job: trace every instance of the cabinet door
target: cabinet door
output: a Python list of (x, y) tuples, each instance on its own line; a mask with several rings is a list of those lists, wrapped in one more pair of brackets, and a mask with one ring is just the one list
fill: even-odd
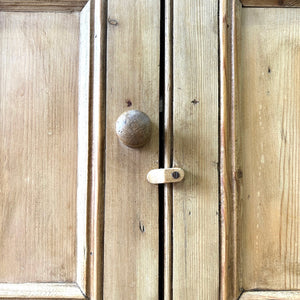
[(184, 181), (173, 185), (172, 211), (173, 215), (173, 299), (218, 299), (219, 281), (219, 237), (218, 168), (219, 164), (218, 143), (218, 23), (217, 19), (218, 11), (218, 1), (174, 0), (173, 59), (173, 142), (172, 165), (183, 168), (186, 174)]
[[(100, 123), (92, 125), (99, 109), (99, 97), (94, 97), (92, 81), (98, 94), (100, 84), (98, 78), (95, 74), (100, 67), (99, 53), (93, 57), (91, 54), (98, 41), (90, 42), (90, 36), (99, 36), (99, 19), (93, 17), (101, 9), (98, 1), (8, 1), (0, 0), (0, 7), (0, 197), (1, 201), (0, 208), (0, 298), (31, 299), (84, 299), (88, 297), (94, 298), (98, 285), (97, 275), (94, 271), (96, 262), (97, 244), (94, 237), (98, 230), (93, 221), (98, 199), (93, 190), (99, 185), (97, 176), (99, 168), (94, 166), (97, 156), (92, 163), (88, 161), (89, 149), (97, 149), (100, 140), (92, 143), (90, 137), (97, 135), (100, 129)], [(98, 67), (93, 68), (95, 60)]]
[[(171, 1), (131, 1), (109, 0), (108, 4), (106, 134), (104, 269), (104, 299), (219, 299), (218, 175), (218, 0), (202, 1), (179, 0)], [(147, 113), (152, 122), (152, 135), (150, 141), (142, 148), (128, 148), (118, 140), (115, 131), (115, 123), (120, 114), (133, 109), (137, 109)], [(147, 182), (146, 176), (151, 169), (172, 167), (184, 168), (185, 177), (182, 182), (158, 187)]]
[(245, 1), (224, 1), (221, 7), (221, 136), (221, 141), (222, 242), (222, 299), (237, 299), (241, 293), (240, 299), (300, 299), (299, 262), (300, 240), (299, 180), (300, 176), (299, 153), (300, 132), (299, 128), (300, 100), (299, 80), (300, 76), (300, 18), (300, 1)]
[[(159, 100), (160, 40), (160, 1), (112, 0), (107, 3), (107, 51), (106, 92), (106, 132), (105, 197), (104, 252), (104, 276), (103, 299), (158, 299), (159, 281), (159, 196), (157, 186), (149, 184), (146, 178), (148, 171), (159, 168)], [(121, 114), (133, 110), (138, 110), (148, 115), (152, 124), (152, 130), (151, 137), (147, 144), (139, 148), (131, 148), (120, 142), (116, 133), (116, 121)]]

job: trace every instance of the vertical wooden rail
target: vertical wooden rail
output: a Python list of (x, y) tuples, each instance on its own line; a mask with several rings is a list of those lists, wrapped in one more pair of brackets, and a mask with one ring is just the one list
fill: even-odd
[[(104, 254), (104, 276), (103, 299), (158, 299), (158, 191), (157, 186), (149, 184), (146, 179), (147, 173), (152, 169), (158, 168), (159, 134), (158, 135), (159, 119), (159, 74), (160, 40), (160, 1), (130, 1), (110, 0), (108, 4), (107, 57), (106, 148), (106, 168)], [(119, 141), (115, 132), (115, 123), (120, 114), (130, 109), (137, 109), (146, 113), (152, 121), (152, 134), (151, 139), (144, 147), (135, 149), (128, 148)]]
[(91, 43), (90, 74), (91, 74), (90, 91), (91, 95), (90, 100), (90, 130), (89, 177), (88, 195), (90, 200), (88, 218), (89, 222), (88, 227), (88, 235), (89, 239), (88, 244), (88, 271), (89, 277), (87, 283), (87, 295), (90, 299), (99, 300), (103, 298), (103, 253), (104, 249), (103, 245), (104, 227), (104, 171), (105, 127), (105, 108), (106, 56), (106, 32), (107, 0), (93, 0), (91, 3), (91, 16), (90, 20), (91, 32), (90, 39)]
[(219, 278), (218, 207), (218, 87), (218, 0), (205, 1), (183, 0), (174, 0), (174, 33), (173, 37), (174, 45), (173, 51), (174, 97), (173, 107), (174, 157), (173, 166), (185, 169), (185, 180), (173, 186), (173, 299), (218, 299), (219, 289)]
[[(165, 7), (164, 10), (165, 14), (164, 25), (164, 43), (164, 72), (165, 70), (164, 79), (164, 117), (164, 140), (165, 144), (164, 155), (164, 168), (171, 168), (173, 165), (172, 145), (173, 141), (173, 108), (172, 104), (173, 98), (173, 22), (173, 0), (165, 0), (164, 3)], [(165, 184), (164, 189), (164, 300), (168, 300), (172, 299), (172, 254), (173, 250), (172, 239), (172, 231), (173, 221), (172, 223), (173, 214), (172, 210), (173, 202), (172, 190), (173, 190), (172, 184)]]
[(237, 243), (237, 232), (238, 228), (237, 224), (239, 177), (239, 164), (237, 154), (240, 151), (238, 137), (239, 126), (236, 116), (239, 110), (238, 91), (238, 60), (239, 58), (237, 54), (240, 16), (241, 2), (229, 0), (220, 2), (220, 18), (219, 22), (220, 26), (220, 175), (221, 209), (220, 221), (221, 253), (220, 299), (237, 299), (240, 294), (238, 278), (238, 273), (237, 258), (238, 254)]
[[(228, 242), (228, 233), (231, 223), (228, 212), (230, 206), (231, 192), (231, 182), (227, 182), (232, 178), (226, 174), (231, 174), (230, 155), (227, 151), (229, 149), (230, 139), (225, 139), (225, 137), (230, 135), (230, 128), (227, 127), (230, 125), (230, 119), (229, 112), (231, 111), (230, 106), (230, 89), (229, 84), (231, 75), (230, 62), (230, 46), (229, 42), (230, 30), (230, 21), (231, 11), (229, 6), (232, 1), (228, 1), (220, 1), (220, 18), (219, 22), (220, 26), (220, 121), (224, 126), (221, 125), (221, 129), (220, 136), (221, 134), (220, 173), (221, 210), (220, 219), (221, 254), (220, 296), (220, 299), (225, 300), (237, 294), (235, 292), (230, 290), (229, 284), (230, 280), (228, 276), (228, 270), (229, 268), (228, 263), (230, 262), (229, 257), (230, 256)], [(227, 162), (229, 159), (229, 165)]]

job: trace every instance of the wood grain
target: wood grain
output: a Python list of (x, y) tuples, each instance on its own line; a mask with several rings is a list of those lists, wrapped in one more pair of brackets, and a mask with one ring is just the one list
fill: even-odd
[[(173, 165), (173, 0), (164, 0), (164, 20), (160, 20), (164, 23), (164, 45), (160, 46), (164, 48), (164, 102), (164, 168), (171, 168)], [(164, 253), (163, 262), (164, 265), (163, 270), (164, 278), (163, 283), (163, 299), (168, 300), (172, 299), (173, 287), (173, 210), (173, 188), (172, 184), (164, 184), (164, 209), (163, 213), (164, 217), (164, 224), (163, 235), (164, 239), (163, 249)]]
[(151, 127), (152, 129), (151, 121), (148, 116), (144, 113), (138, 110), (130, 110), (121, 114), (118, 118), (116, 122), (116, 133), (120, 141), (121, 142), (128, 147), (135, 148), (139, 148), (145, 145), (149, 140), (151, 136)]
[(271, 300), (269, 299), (276, 300), (299, 300), (300, 298), (300, 292), (298, 291), (258, 291), (254, 292), (250, 291), (249, 292), (245, 292), (241, 295), (240, 300)]
[(82, 9), (89, 0), (31, 0), (14, 0), (10, 1), (6, 0), (0, 0), (0, 11), (35, 11), (39, 12), (44, 11), (81, 11)]
[(183, 182), (175, 184), (173, 189), (173, 299), (218, 299), (219, 291), (219, 280), (218, 191), (218, 19), (218, 1), (213, 0), (209, 1), (174, 0), (174, 30), (173, 34), (174, 48), (174, 58), (173, 62), (174, 72), (173, 134), (174, 140), (174, 167), (179, 167), (185, 170), (185, 178)]
[(79, 14), (52, 14), (48, 13), (38, 14), (0, 12), (0, 130), (1, 134), (0, 147), (1, 170), (0, 175), (1, 220), (0, 233), (0, 281), (9, 283), (58, 281), (63, 282), (74, 282), (76, 272), (76, 189), (77, 157), (77, 119), (79, 26)]
[(240, 194), (241, 210), (239, 217), (240, 269), (243, 289), (264, 289), (279, 290), (300, 289), (299, 269), (300, 261), (300, 239), (299, 222), (300, 218), (299, 199), (299, 183), (300, 173), (299, 162), (300, 150), (299, 145), (300, 139), (299, 120), (300, 112), (299, 91), (300, 65), (300, 15), (298, 10), (288, 9), (258, 9), (242, 9), (240, 85), (241, 113), (240, 111), (241, 129), (240, 138), (242, 147), (240, 176), (241, 186)]
[(255, 7), (296, 7), (300, 7), (300, 0), (240, 0), (244, 6)]
[(82, 293), (80, 289), (76, 283), (33, 283), (11, 284), (0, 283), (0, 295), (1, 299), (37, 299), (41, 300), (48, 299), (87, 299)]
[(90, 44), (90, 65), (86, 64), (89, 70), (88, 74), (90, 79), (89, 90), (89, 97), (90, 101), (89, 112), (89, 143), (88, 182), (87, 233), (87, 253), (89, 253), (87, 261), (87, 288), (85, 294), (92, 300), (98, 300), (103, 299), (103, 284), (104, 230), (104, 187), (105, 173), (104, 169), (105, 149), (105, 106), (106, 84), (106, 46), (107, 14), (107, 2), (100, 0), (92, 0), (90, 3), (90, 29), (89, 40), (82, 39), (83, 47)]
[[(159, 1), (139, 1), (132, 0), (124, 2), (116, 1), (109, 1), (108, 6), (107, 66), (106, 149), (105, 227), (104, 256), (104, 299), (158, 299), (158, 192), (157, 187), (148, 183), (146, 177), (149, 170), (158, 168), (158, 143), (159, 91), (159, 58), (160, 6)], [(143, 147), (138, 149), (131, 149), (120, 143), (115, 132), (115, 123), (120, 114), (130, 109), (137, 109), (143, 111), (150, 117), (152, 124), (152, 133), (150, 141)]]
[(239, 80), (238, 72), (240, 60), (239, 56), (240, 26), (241, 4), (239, 1), (234, 1), (228, 0), (220, 3), (220, 88), (220, 183), (220, 229), (221, 247), (220, 256), (221, 262), (220, 285), (220, 299), (237, 299), (241, 293), (238, 270), (238, 241), (237, 237), (238, 227), (239, 193), (240, 181), (238, 169), (239, 164), (240, 140), (240, 125), (235, 115), (239, 115), (239, 94), (238, 92)]
[(89, 146), (89, 124), (90, 72), (90, 41), (91, 30), (90, 25), (90, 15), (91, 8), (89, 3), (80, 13), (79, 64), (78, 93), (78, 140), (77, 163), (77, 216), (77, 252), (76, 281), (82, 290), (86, 292), (87, 284), (87, 260), (86, 256), (87, 240), (88, 192), (88, 178)]

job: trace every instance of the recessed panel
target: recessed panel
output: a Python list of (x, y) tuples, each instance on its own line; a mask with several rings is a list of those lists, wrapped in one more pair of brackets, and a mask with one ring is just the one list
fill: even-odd
[(242, 288), (246, 290), (255, 289), (287, 290), (300, 288), (300, 149), (300, 13), (299, 9), (275, 8), (242, 8), (239, 56), (240, 58), (239, 71), (240, 88), (239, 99), (241, 109), (239, 113), (240, 123), (240, 134), (237, 138), (241, 144), (240, 170), (238, 170), (240, 198), (240, 213), (238, 217), (238, 244), (240, 259), (238, 266)]
[(0, 12), (0, 187), (0, 282), (7, 283), (40, 282), (74, 282), (76, 278), (76, 188), (77, 184), (78, 102), (79, 19), (79, 13), (54, 13)]

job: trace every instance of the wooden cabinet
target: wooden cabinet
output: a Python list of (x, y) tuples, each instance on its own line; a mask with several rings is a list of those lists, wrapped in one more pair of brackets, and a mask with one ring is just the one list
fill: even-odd
[[(240, 299), (300, 299), (299, 284), (299, 162), (299, 64), (300, 22), (299, 1), (254, 0), (166, 0), (162, 1), (110, 0), (0, 0), (0, 229), (0, 299), (175, 299), (231, 300)], [(115, 128), (118, 117), (128, 110), (140, 110), (150, 118), (152, 130), (150, 139), (143, 147), (129, 148), (119, 140)], [(186, 176), (181, 182), (157, 185), (147, 182), (147, 172), (160, 168), (182, 168)]]

